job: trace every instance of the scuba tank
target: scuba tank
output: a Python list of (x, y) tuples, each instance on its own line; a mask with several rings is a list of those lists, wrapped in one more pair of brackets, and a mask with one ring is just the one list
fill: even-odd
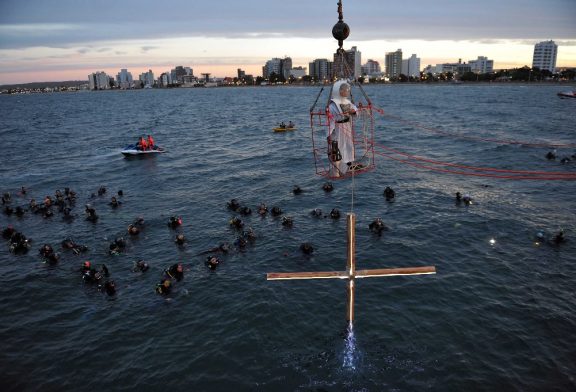
[(329, 157), (331, 161), (336, 162), (342, 160), (342, 157), (338, 147), (338, 141), (336, 140), (332, 140), (329, 145)]

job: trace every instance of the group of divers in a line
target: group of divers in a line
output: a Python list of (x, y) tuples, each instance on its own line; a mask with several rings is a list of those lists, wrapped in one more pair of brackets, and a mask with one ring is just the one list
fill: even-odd
[[(54, 207), (61, 213), (64, 221), (70, 222), (76, 217), (71, 213), (76, 201), (76, 192), (66, 187), (63, 192), (56, 190), (54, 197), (47, 195), (41, 203), (37, 203), (33, 198), (28, 201), (28, 208), (20, 206), (12, 207), (12, 198), (10, 193), (3, 193), (1, 200), (4, 215), (22, 217), (27, 211), (49, 219), (54, 215), (53, 211)], [(214, 271), (222, 261), (218, 254), (226, 254), (235, 249), (242, 251), (256, 240), (256, 234), (251, 227), (244, 229), (244, 223), (237, 215), (228, 221), (230, 226), (239, 233), (232, 246), (226, 242), (197, 254), (193, 256), (206, 255), (205, 266)], [(114, 296), (116, 292), (115, 282), (109, 278), (110, 272), (104, 263), (97, 269), (90, 260), (85, 260), (79, 269), (83, 282), (93, 285), (110, 296)], [(160, 281), (155, 288), (156, 294), (170, 295), (174, 282), (180, 282), (184, 276), (184, 267), (182, 263), (175, 263), (164, 269)], [(2, 235), (8, 242), (10, 252), (16, 254), (27, 253), (31, 246), (31, 240), (12, 226), (8, 226), (2, 230)], [(284, 214), (280, 207), (274, 206), (269, 209), (264, 202), (258, 206), (257, 212), (262, 218), (268, 214), (281, 219), (282, 226), (290, 229), (293, 225), (293, 218)], [(44, 244), (38, 251), (44, 263), (55, 266), (61, 257), (50, 244)], [(70, 238), (65, 238), (61, 243), (62, 249), (73, 252), (76, 256), (88, 252), (88, 247), (77, 243)], [(548, 239), (541, 230), (535, 236), (535, 242), (540, 243), (548, 242), (557, 245), (565, 241), (564, 232), (561, 230)], [(122, 235), (109, 244), (109, 255), (117, 255), (124, 253), (128, 243)], [(250, 207), (241, 205), (236, 198), (227, 202), (227, 209), (243, 216), (251, 215), (252, 211)], [(140, 216), (127, 227), (127, 235), (138, 236), (145, 226), (145, 220)], [(334, 208), (327, 214), (317, 207), (310, 212), (311, 217), (339, 219), (341, 215), (338, 209)], [(379, 236), (388, 228), (379, 216), (368, 225), (369, 231)], [(95, 223), (100, 219), (94, 207), (90, 204), (85, 204), (86, 220)], [(470, 195), (456, 192), (455, 203), (468, 206), (474, 204)], [(149, 270), (150, 265), (141, 259), (134, 263), (132, 271), (143, 273)], [(177, 229), (184, 223), (181, 216), (171, 216), (167, 222), (168, 228)], [(122, 203), (119, 199), (123, 196), (123, 191), (119, 190), (116, 195), (112, 196), (108, 205), (113, 209), (120, 207)], [(396, 193), (391, 187), (387, 186), (383, 193), (384, 198), (390, 203), (395, 201)], [(314, 251), (313, 244), (304, 241), (299, 248), (304, 255), (311, 255)], [(177, 234), (173, 242), (180, 247), (186, 243), (184, 234)], [(332, 182), (326, 182), (321, 187), (326, 193), (331, 192), (334, 188)], [(292, 191), (295, 196), (304, 192), (301, 188), (295, 184)], [(27, 189), (23, 186), (18, 194), (22, 198), (27, 198)], [(98, 189), (98, 197), (105, 196), (107, 190), (103, 186)], [(90, 198), (95, 198), (97, 194), (92, 194)]]
[[(576, 153), (575, 153), (570, 156), (565, 156), (560, 159), (560, 163), (563, 164), (567, 164), (571, 162), (572, 160), (576, 160)], [(558, 150), (554, 149), (553, 150), (546, 152), (548, 153), (544, 156), (549, 160), (556, 160), (558, 157), (557, 151)]]

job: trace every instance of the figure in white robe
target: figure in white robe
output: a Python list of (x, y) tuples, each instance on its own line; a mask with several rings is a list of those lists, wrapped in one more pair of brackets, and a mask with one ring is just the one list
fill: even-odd
[(351, 164), (355, 159), (355, 153), (353, 135), (353, 116), (355, 116), (358, 109), (350, 100), (350, 94), (351, 86), (347, 81), (343, 80), (335, 81), (332, 91), (332, 97), (329, 105), (327, 109), (329, 121), (328, 149), (331, 166), (331, 175), (338, 177), (346, 174)]

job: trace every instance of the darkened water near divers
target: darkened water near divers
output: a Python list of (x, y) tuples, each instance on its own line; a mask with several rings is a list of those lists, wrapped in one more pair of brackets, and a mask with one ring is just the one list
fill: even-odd
[[(575, 307), (576, 237), (574, 182), (564, 181), (509, 181), (447, 175), (423, 171), (378, 157), (376, 170), (351, 180), (333, 182), (333, 192), (321, 189), (326, 180), (314, 174), (307, 114), (319, 88), (265, 88), (156, 90), (15, 96), (0, 96), (0, 136), (3, 142), (0, 191), (12, 193), (11, 206), (27, 206), (31, 197), (39, 201), (68, 186), (78, 193), (71, 220), (56, 211), (50, 219), (28, 212), (21, 216), (0, 214), (0, 227), (11, 224), (33, 241), (28, 254), (11, 254), (5, 241), (0, 248), (0, 386), (3, 391), (90, 390), (272, 390), (404, 390), (549, 390), (570, 391), (576, 388), (576, 322)], [(365, 86), (372, 101), (388, 113), (435, 129), (493, 139), (507, 139), (574, 144), (574, 102), (556, 98), (556, 86), (393, 86)], [(377, 143), (433, 159), (483, 167), (574, 172), (576, 165), (546, 160), (548, 149), (490, 143), (440, 135), (382, 116), (376, 127)], [(266, 272), (343, 270), (346, 263), (346, 212), (350, 211), (352, 184), (357, 225), (357, 267), (363, 269), (436, 265), (438, 275), (365, 279), (357, 281), (355, 325), (351, 336), (345, 323), (346, 291), (344, 280), (266, 282)], [(232, 244), (240, 233), (228, 224), (237, 215), (258, 237), (242, 251), (217, 254), (221, 261), (214, 271), (206, 266), (206, 251), (226, 242)], [(79, 269), (83, 261), (107, 265), (117, 293), (111, 297), (82, 282)], [(149, 132), (169, 152), (149, 159), (124, 159), (119, 150)], [(169, 299), (154, 292), (164, 269), (176, 263), (184, 263), (184, 279), (175, 283)], [(37, 250), (46, 242), (61, 254), (57, 265), (43, 264)], [(548, 238), (562, 228), (568, 240), (559, 245), (534, 243), (538, 231)], [(126, 238), (126, 250), (116, 257), (109, 254), (109, 245), (120, 235)], [(89, 248), (80, 255), (60, 247), (66, 237)], [(140, 215), (146, 221), (138, 236), (128, 236), (127, 227)], [(226, 208), (232, 197), (253, 212), (242, 216)], [(298, 128), (295, 132), (273, 133), (272, 126), (292, 120)], [(335, 207), (343, 213), (340, 220), (314, 216), (310, 212), (320, 208), (325, 216)], [(456, 191), (472, 195), (473, 205), (455, 204)], [(379, 216), (388, 229), (377, 235), (368, 226)], [(97, 222), (85, 221), (84, 207), (88, 203), (96, 210)], [(149, 263), (148, 272), (132, 272), (138, 259)], [(387, 185), (395, 190), (394, 202), (387, 202), (382, 193)], [(117, 209), (108, 204), (118, 190), (124, 191)], [(171, 216), (182, 216), (182, 226), (167, 226)], [(574, 149), (557, 148), (558, 157), (574, 154)], [(309, 242), (315, 251), (304, 255), (299, 247)], [(292, 217), (292, 227), (282, 226), (282, 215)], [(173, 242), (178, 233), (187, 239), (181, 247)], [(268, 205), (267, 215), (257, 213), (261, 201)], [(269, 211), (277, 205), (284, 213), (276, 218)], [(29, 189), (25, 196), (17, 195), (21, 185)], [(99, 187), (106, 186), (107, 194), (97, 196)]]

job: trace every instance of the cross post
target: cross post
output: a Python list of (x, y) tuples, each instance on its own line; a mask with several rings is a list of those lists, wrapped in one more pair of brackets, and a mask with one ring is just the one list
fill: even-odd
[(412, 275), (435, 274), (436, 270), (434, 266), (399, 268), (378, 269), (366, 270), (356, 270), (355, 249), (355, 222), (356, 218), (354, 213), (347, 213), (347, 271), (303, 272), (273, 272), (267, 274), (267, 280), (291, 280), (314, 279), (348, 279), (348, 301), (346, 319), (351, 324), (354, 320), (355, 280), (361, 278), (391, 276)]

